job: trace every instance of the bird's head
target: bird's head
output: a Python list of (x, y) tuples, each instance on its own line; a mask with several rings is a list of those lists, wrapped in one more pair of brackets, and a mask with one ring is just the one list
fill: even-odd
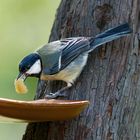
[(20, 79), (24, 81), (28, 76), (33, 77), (40, 77), (40, 76), (42, 69), (40, 56), (36, 53), (31, 53), (33, 54), (30, 54), (24, 58), (23, 59), (19, 64), (19, 74), (17, 78), (17, 80)]

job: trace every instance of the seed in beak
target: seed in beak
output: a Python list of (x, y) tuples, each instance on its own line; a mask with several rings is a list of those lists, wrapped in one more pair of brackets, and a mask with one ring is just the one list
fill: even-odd
[(25, 84), (24, 85), (24, 81), (23, 78), (18, 78), (20, 79), (16, 79), (14, 85), (15, 85), (15, 89), (17, 93), (22, 94), (24, 94), (28, 92), (28, 90)]

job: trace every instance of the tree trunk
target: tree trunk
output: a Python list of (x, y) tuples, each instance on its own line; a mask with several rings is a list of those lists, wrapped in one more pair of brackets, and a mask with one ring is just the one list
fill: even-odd
[[(82, 100), (90, 100), (90, 106), (76, 118), (70, 121), (35, 123), (28, 124), (26, 131), (23, 137), (23, 140), (136, 140), (140, 139), (140, 67), (140, 50), (139, 45), (140, 37), (138, 33), (140, 28), (140, 13), (139, 15), (140, 4), (140, 0), (62, 0), (57, 12), (57, 15), (51, 32), (50, 41), (53, 41), (62, 38), (78, 36), (93, 36), (111, 27), (114, 27), (122, 23), (128, 22), (133, 29), (133, 33), (129, 36), (116, 40), (105, 45), (91, 53), (89, 56), (88, 62), (82, 73), (75, 83), (75, 84), (71, 89), (67, 91), (68, 95), (67, 99)], [(36, 98), (43, 98), (45, 92), (55, 91), (63, 85), (61, 82), (50, 82), (46, 83), (40, 80), (39, 83)]]

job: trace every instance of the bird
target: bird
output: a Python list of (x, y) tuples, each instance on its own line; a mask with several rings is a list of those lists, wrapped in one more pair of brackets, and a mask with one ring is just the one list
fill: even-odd
[(128, 23), (123, 23), (125, 24), (118, 25), (117, 27), (111, 28), (99, 34), (94, 37), (77, 37), (63, 38), (59, 40), (51, 42), (38, 49), (34, 52), (24, 57), (19, 64), (19, 74), (16, 79), (21, 79), (25, 81), (27, 77), (36, 77), (42, 80), (48, 81), (49, 80), (59, 80), (63, 81), (67, 83), (67, 85), (56, 92), (54, 93), (50, 93), (45, 96), (45, 98), (49, 98), (54, 99), (63, 96), (63, 92), (73, 86), (77, 78), (80, 74), (85, 66), (86, 65), (89, 53), (96, 49), (97, 47), (101, 46), (106, 43), (114, 40), (132, 33), (132, 29), (130, 28)]

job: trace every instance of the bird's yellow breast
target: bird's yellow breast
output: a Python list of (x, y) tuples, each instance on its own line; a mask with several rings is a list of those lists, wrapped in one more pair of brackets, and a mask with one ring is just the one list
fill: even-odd
[(41, 78), (41, 80), (61, 80), (66, 82), (70, 82), (73, 83), (74, 81), (79, 75), (81, 71), (80, 69), (76, 69), (73, 71), (74, 70), (70, 71), (70, 69), (68, 70), (67, 68), (61, 71), (56, 74), (52, 75), (46, 75), (42, 73)]

